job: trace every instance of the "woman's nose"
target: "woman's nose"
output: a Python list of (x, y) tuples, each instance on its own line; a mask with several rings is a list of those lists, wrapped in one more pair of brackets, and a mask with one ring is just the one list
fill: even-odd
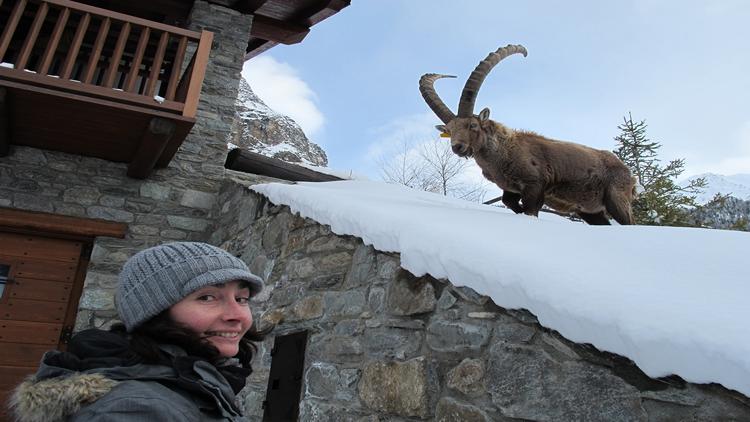
[(232, 300), (225, 303), (224, 309), (223, 316), (225, 320), (246, 320), (251, 319), (251, 315), (250, 310), (247, 304), (243, 304), (239, 303), (235, 300)]

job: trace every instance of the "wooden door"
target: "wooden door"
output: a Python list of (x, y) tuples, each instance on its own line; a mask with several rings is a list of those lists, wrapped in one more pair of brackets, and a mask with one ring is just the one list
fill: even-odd
[[(0, 401), (5, 404), (10, 391), (29, 374), (34, 373), (44, 352), (53, 349), (64, 348), (65, 337), (72, 329), (85, 268), (82, 260), (83, 242), (19, 234), (0, 232)], [(4, 417), (0, 410), (0, 420)]]

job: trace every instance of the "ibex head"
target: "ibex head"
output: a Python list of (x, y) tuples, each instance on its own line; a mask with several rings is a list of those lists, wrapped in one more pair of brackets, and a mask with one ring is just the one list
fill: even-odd
[(476, 98), (482, 83), (493, 67), (505, 58), (513, 54), (520, 53), (526, 56), (528, 51), (521, 45), (509, 45), (490, 53), (487, 57), (478, 64), (466, 82), (461, 95), (458, 108), (458, 116), (454, 115), (439, 97), (434, 88), (434, 81), (441, 78), (454, 76), (429, 73), (422, 76), (419, 83), (420, 91), (424, 99), (428, 105), (444, 124), (435, 127), (444, 135), (451, 138), (451, 145), (453, 152), (462, 157), (470, 157), (473, 153), (473, 146), (481, 136), (482, 131), (489, 123), (490, 110), (486, 107), (477, 115), (473, 114)]

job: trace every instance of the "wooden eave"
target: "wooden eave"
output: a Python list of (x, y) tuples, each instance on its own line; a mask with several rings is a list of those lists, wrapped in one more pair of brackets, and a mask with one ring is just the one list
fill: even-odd
[(289, 181), (320, 182), (335, 181), (344, 180), (339, 177), (323, 173), (298, 165), (239, 148), (235, 148), (229, 152), (225, 164), (225, 168), (237, 171), (280, 179)]
[(52, 235), (74, 238), (94, 238), (100, 236), (119, 238), (124, 238), (127, 230), (127, 224), (96, 219), (81, 218), (47, 213), (4, 208), (0, 207), (0, 229), (7, 231)]
[[(254, 19), (246, 52), (246, 59), (254, 57), (278, 44), (296, 44), (303, 40), (313, 26), (334, 15), (351, 4), (351, 0), (207, 0), (211, 2), (246, 14), (252, 14)], [(80, 0), (85, 3), (172, 25), (183, 26), (187, 21), (194, 0)]]

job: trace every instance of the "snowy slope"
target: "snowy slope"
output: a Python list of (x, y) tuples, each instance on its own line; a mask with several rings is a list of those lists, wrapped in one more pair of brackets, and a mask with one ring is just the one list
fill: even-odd
[(717, 382), (750, 396), (750, 337), (747, 324), (750, 319), (750, 285), (745, 263), (750, 245), (750, 233), (732, 231), (648, 226), (592, 226), (576, 224), (555, 216), (532, 218), (499, 208), (480, 205), (394, 185), (368, 181), (343, 181), (339, 182), (257, 185), (250, 188), (267, 196), (273, 203), (289, 205), (293, 211), (327, 225), (336, 233), (358, 236), (378, 250), (400, 252), (403, 267), (416, 275), (429, 274), (490, 296), (500, 307), (528, 309), (537, 316), (541, 324), (556, 330), (571, 340), (629, 357), (652, 378), (675, 374), (695, 383)]

